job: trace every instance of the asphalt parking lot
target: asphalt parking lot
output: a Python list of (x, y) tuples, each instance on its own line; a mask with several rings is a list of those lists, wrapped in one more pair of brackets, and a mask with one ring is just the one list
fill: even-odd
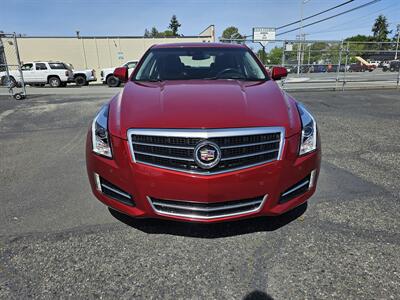
[(317, 117), (323, 145), (323, 160), (317, 193), (310, 200), (308, 205), (278, 218), (263, 218), (207, 226), (154, 220), (135, 220), (113, 213), (92, 196), (85, 171), (84, 141), (89, 123), (100, 106), (119, 90), (98, 86), (72, 89), (49, 89), (18, 102), (0, 95), (0, 299), (41, 298), (113, 298), (205, 299), (303, 299), (307, 298), (384, 299), (398, 299), (400, 292), (400, 90), (380, 90), (333, 92), (294, 92), (294, 96), (305, 103)]

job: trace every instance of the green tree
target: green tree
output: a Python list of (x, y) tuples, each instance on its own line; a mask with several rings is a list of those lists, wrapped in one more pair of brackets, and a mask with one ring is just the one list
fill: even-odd
[(386, 41), (388, 40), (387, 37), (390, 32), (388, 28), (388, 24), (387, 19), (385, 16), (381, 15), (379, 15), (376, 19), (374, 24), (373, 25), (372, 29), (373, 35), (376, 41)]
[(161, 34), (165, 37), (171, 37), (175, 36), (172, 30), (166, 30)]
[(364, 52), (367, 50), (375, 50), (379, 49), (379, 46), (373, 43), (368, 43), (371, 42), (375, 42), (375, 38), (373, 36), (359, 35), (355, 35), (357, 36), (352, 36), (345, 39), (345, 48), (348, 41), (349, 49), (349, 62), (351, 63), (356, 62), (355, 56), (361, 56), (366, 53)]
[[(226, 40), (234, 39), (237, 40), (244, 39), (244, 36), (240, 34), (238, 28), (233, 26), (230, 26), (225, 29), (222, 34), (222, 38)], [(225, 42), (230, 42), (228, 41), (222, 41)]]
[(152, 27), (150, 34), (150, 37), (155, 38), (160, 37), (160, 34), (156, 27)]
[(174, 36), (175, 36), (179, 35), (177, 33), (180, 26), (181, 28), (181, 24), (178, 21), (176, 15), (173, 15), (170, 21), (169, 27), (167, 28), (170, 28), (172, 32), (173, 37)]
[(267, 56), (267, 62), (272, 65), (280, 65), (282, 62), (282, 57), (283, 51), (282, 47), (273, 47), (269, 52)]
[(151, 35), (148, 29), (146, 28), (144, 33), (144, 37), (151, 37)]

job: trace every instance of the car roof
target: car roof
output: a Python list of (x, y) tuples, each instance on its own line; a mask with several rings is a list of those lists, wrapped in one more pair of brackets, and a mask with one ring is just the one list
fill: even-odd
[(41, 61), (37, 61), (27, 62), (28, 63), (64, 63), (61, 61), (47, 61), (39, 60)]
[(191, 42), (193, 43), (175, 43), (161, 44), (157, 44), (152, 47), (153, 49), (168, 48), (191, 48), (195, 47), (204, 48), (248, 48), (244, 45), (239, 44), (223, 43), (210, 43), (202, 42), (204, 43), (199, 42), (195, 43)]

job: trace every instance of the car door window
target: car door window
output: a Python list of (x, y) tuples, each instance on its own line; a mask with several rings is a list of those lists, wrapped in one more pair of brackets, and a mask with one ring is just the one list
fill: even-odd
[(27, 63), (29, 64), (26, 64), (22, 65), (21, 70), (24, 71), (29, 71), (33, 70), (33, 64)]
[(36, 63), (36, 70), (47, 70), (46, 64), (42, 63)]
[(53, 69), (67, 69), (66, 65), (63, 63), (49, 63), (50, 68)]

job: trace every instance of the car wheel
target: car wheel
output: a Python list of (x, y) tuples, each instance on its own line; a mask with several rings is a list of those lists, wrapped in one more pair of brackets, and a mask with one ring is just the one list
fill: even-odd
[(77, 86), (83, 86), (87, 84), (87, 82), (85, 76), (80, 75), (75, 77), (75, 82)]
[(49, 85), (52, 87), (60, 87), (61, 85), (61, 81), (58, 77), (52, 76), (54, 77), (50, 77), (49, 80)]
[(112, 75), (108, 77), (106, 81), (108, 86), (111, 87), (117, 87), (121, 84), (120, 83), (119, 79)]
[(25, 95), (21, 94), (22, 93), (18, 93), (13, 96), (15, 100), (21, 100), (25, 99)]

